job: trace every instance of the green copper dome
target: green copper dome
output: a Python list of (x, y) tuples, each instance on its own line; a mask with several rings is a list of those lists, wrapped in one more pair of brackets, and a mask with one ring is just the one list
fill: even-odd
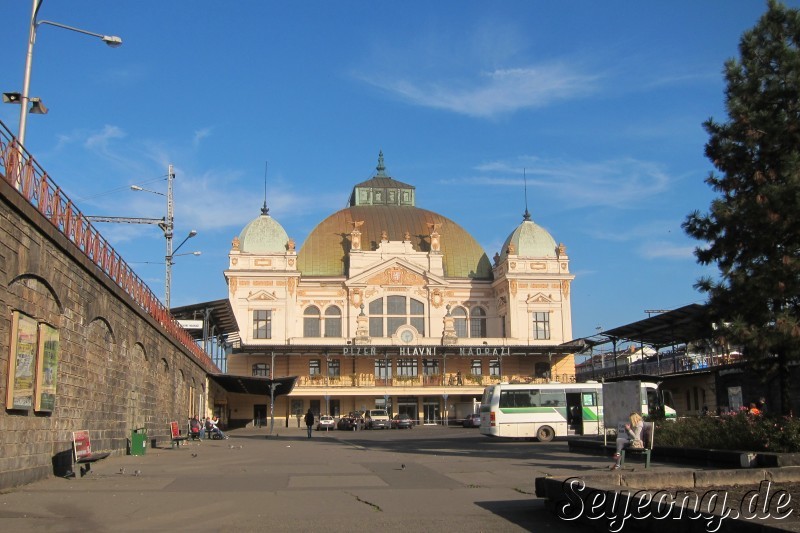
[(500, 261), (504, 260), (509, 253), (509, 246), (513, 244), (514, 250), (513, 254), (521, 257), (542, 258), (557, 258), (557, 246), (556, 242), (549, 232), (529, 219), (531, 215), (526, 211), (523, 222), (509, 235), (504, 244), (500, 256)]
[(289, 237), (283, 227), (274, 219), (268, 215), (268, 210), (262, 208), (262, 214), (244, 227), (239, 236), (239, 250), (243, 253), (259, 254), (272, 253), (285, 253), (287, 250)]
[(347, 255), (350, 250), (351, 221), (362, 221), (361, 249), (365, 251), (376, 250), (380, 241), (385, 230), (390, 241), (404, 240), (407, 231), (415, 251), (430, 251), (430, 224), (438, 224), (445, 277), (453, 278), (492, 279), (492, 271), (489, 259), (482, 248), (469, 233), (456, 223), (441, 215), (418, 207), (391, 205), (369, 205), (365, 206), (352, 206), (334, 213), (318, 224), (305, 241), (298, 254), (298, 270), (305, 276), (344, 276), (347, 272)]

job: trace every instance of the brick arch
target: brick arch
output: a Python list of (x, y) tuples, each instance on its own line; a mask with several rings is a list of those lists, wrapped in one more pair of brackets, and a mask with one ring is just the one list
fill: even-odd
[(16, 295), (19, 299), (21, 304), (23, 302), (28, 306), (33, 305), (40, 308), (37, 312), (31, 313), (39, 316), (59, 316), (63, 314), (64, 310), (64, 306), (58, 293), (53, 286), (47, 279), (35, 274), (27, 273), (15, 277), (8, 283), (8, 289), (10, 293)]
[(127, 423), (129, 430), (147, 427), (147, 421), (152, 413), (148, 406), (147, 398), (151, 396), (148, 377), (149, 373), (147, 353), (142, 343), (136, 342), (132, 346), (127, 357), (128, 363), (127, 368), (129, 379)]

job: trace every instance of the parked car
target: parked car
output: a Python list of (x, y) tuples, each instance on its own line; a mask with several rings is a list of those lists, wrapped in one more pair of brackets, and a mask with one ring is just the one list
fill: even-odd
[(391, 421), (391, 429), (411, 429), (414, 424), (412, 419), (406, 414), (398, 414), (393, 417)]
[(378, 428), (383, 429), (389, 429), (391, 426), (391, 422), (387, 412), (385, 409), (374, 409), (366, 411), (366, 415), (365, 424), (367, 429), (374, 429)]
[(359, 421), (358, 419), (350, 416), (344, 416), (339, 419), (336, 426), (338, 430), (345, 430), (356, 431)]
[(480, 414), (470, 414), (464, 419), (463, 423), (463, 427), (468, 428), (475, 428), (480, 427), (481, 422), (480, 418)]
[(321, 415), (317, 425), (317, 430), (324, 430), (326, 431), (335, 429), (335, 421), (333, 417), (329, 415)]

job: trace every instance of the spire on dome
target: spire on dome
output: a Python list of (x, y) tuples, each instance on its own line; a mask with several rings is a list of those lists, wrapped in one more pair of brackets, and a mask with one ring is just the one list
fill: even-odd
[(264, 185), (264, 202), (261, 211), (262, 216), (269, 216), (269, 208), (267, 207), (267, 203), (266, 199), (267, 195), (267, 182), (268, 164), (268, 160), (265, 164)]
[(523, 167), (524, 189), (525, 207), (525, 211), (523, 217), (523, 221), (531, 221), (531, 216), (528, 210), (527, 191), (526, 169)]

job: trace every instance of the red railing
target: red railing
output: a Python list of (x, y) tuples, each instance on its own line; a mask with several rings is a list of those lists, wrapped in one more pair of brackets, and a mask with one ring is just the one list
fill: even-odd
[(173, 339), (190, 351), (209, 372), (219, 372), (210, 357), (199, 347), (188, 332), (181, 327), (162, 303), (73, 203), (59, 188), (36, 161), (17, 141), (4, 124), (0, 120), (0, 168), (4, 173), (4, 179), (61, 232), (106, 275), (132, 298), (142, 309), (159, 323)]

